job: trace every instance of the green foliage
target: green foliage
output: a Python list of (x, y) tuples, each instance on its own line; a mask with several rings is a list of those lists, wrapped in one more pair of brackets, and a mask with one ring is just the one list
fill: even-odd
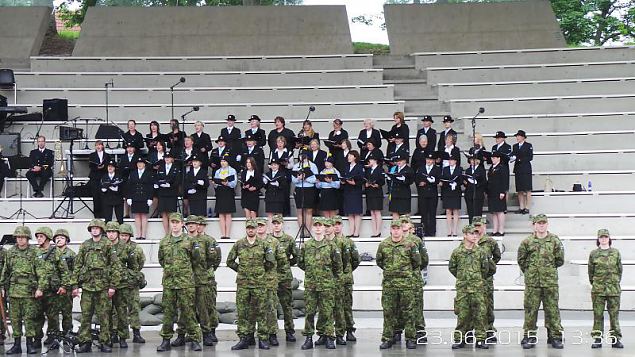
[(388, 45), (362, 42), (353, 42), (354, 54), (368, 54), (381, 55), (390, 53), (390, 49)]
[(58, 31), (58, 36), (63, 39), (68, 40), (75, 40), (79, 38), (80, 33), (79, 31), (61, 30), (63, 31)]

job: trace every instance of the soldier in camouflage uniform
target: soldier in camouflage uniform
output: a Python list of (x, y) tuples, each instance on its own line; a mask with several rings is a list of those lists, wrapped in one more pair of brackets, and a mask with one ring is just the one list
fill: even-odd
[[(477, 244), (484, 249), (488, 257), (496, 264), (501, 260), (502, 255), (499, 247), (497, 241), (487, 234), (486, 223), (486, 217), (477, 216), (472, 219), (472, 223), (478, 229), (480, 238)], [(492, 274), (486, 281), (485, 295), (487, 308), (487, 342), (496, 342), (494, 322), (495, 318), (494, 313), (494, 283)]]
[(145, 287), (145, 277), (142, 272), (145, 262), (145, 255), (140, 245), (130, 240), (134, 233), (132, 226), (126, 223), (119, 225), (119, 241), (123, 244), (129, 245), (129, 254), (127, 260), (124, 265), (124, 269), (126, 272), (130, 283), (126, 289), (127, 298), (126, 300), (128, 315), (128, 321), (133, 333), (133, 337), (132, 342), (141, 344), (145, 343), (145, 339), (140, 334), (140, 329), (141, 325), (139, 316), (141, 308), (140, 305), (140, 296), (139, 289)]
[[(332, 321), (334, 329), (338, 313), (338, 310), (342, 307), (341, 298), (339, 295), (340, 291), (339, 283), (343, 272), (341, 271), (336, 277), (336, 282), (334, 292), (333, 314), (332, 319), (327, 319), (323, 314), (318, 314), (316, 325), (316, 333), (319, 337), (314, 346), (326, 345), (327, 337), (324, 332), (327, 328), (326, 324)], [(340, 252), (340, 257), (343, 258), (341, 255), (342, 251), (340, 245), (335, 241), (334, 224), (333, 219), (324, 217), (322, 221), (324, 228), (324, 239)], [(336, 345), (346, 345), (346, 342), (343, 338), (343, 332), (338, 340), (337, 329), (336, 331)]]
[(0, 281), (4, 298), (9, 300), (9, 313), (13, 327), (14, 345), (5, 354), (22, 354), (21, 341), (22, 334), (26, 335), (27, 354), (37, 354), (34, 344), (34, 339), (36, 335), (37, 324), (36, 320), (38, 311), (36, 300), (42, 298), (49, 285), (48, 281), (49, 275), (45, 268), (40, 265), (41, 261), (36, 258), (38, 249), (28, 244), (32, 234), (27, 227), (19, 226), (15, 230), (16, 245), (7, 251)]
[(79, 288), (82, 288), (81, 304), (81, 323), (79, 331), (79, 339), (80, 347), (76, 353), (92, 352), (91, 326), (93, 314), (97, 316), (100, 326), (99, 339), (101, 352), (111, 353), (112, 349), (109, 345), (110, 339), (110, 320), (111, 304), (110, 300), (114, 295), (121, 278), (119, 262), (110, 242), (102, 237), (105, 230), (104, 220), (92, 219), (88, 226), (91, 238), (83, 242), (75, 259), (71, 280), (73, 287), (73, 297), (79, 296)]
[(250, 218), (246, 222), (246, 236), (235, 243), (230, 251), (226, 261), (229, 268), (237, 272), (236, 281), (237, 288), (236, 297), (238, 320), (237, 333), (240, 339), (238, 343), (230, 348), (234, 350), (247, 349), (256, 329), (256, 325), (251, 318), (252, 315), (256, 317), (259, 349), (269, 349), (269, 334), (267, 322), (267, 291), (268, 287), (266, 281), (269, 271), (274, 270), (276, 259), (272, 250), (265, 241), (256, 237), (257, 222)]
[(333, 312), (335, 301), (335, 292), (337, 284), (337, 278), (342, 270), (341, 254), (334, 244), (330, 243), (324, 237), (325, 233), (323, 218), (317, 217), (313, 222), (314, 237), (305, 242), (300, 248), (298, 266), (305, 271), (305, 306), (306, 312), (304, 334), (307, 338), (301, 347), (304, 350), (314, 348), (312, 339), (315, 329), (314, 321), (316, 313), (325, 317), (323, 335), (326, 339), (325, 344), (327, 349), (335, 349), (335, 336), (333, 316)]
[(170, 233), (163, 238), (160, 243), (158, 256), (160, 264), (163, 268), (162, 284), (163, 288), (162, 304), (164, 315), (162, 328), (160, 334), (163, 339), (162, 343), (157, 347), (157, 352), (163, 352), (171, 349), (170, 340), (174, 333), (174, 323), (178, 315), (191, 341), (191, 351), (201, 351), (201, 330), (197, 323), (193, 307), (195, 300), (194, 272), (193, 267), (202, 258), (200, 246), (183, 233), (183, 219), (181, 213), (171, 213), (169, 217), (170, 225)]
[(59, 326), (60, 325), (59, 318), (62, 308), (59, 304), (59, 299), (55, 299), (59, 295), (65, 296), (70, 288), (70, 272), (67, 266), (63, 260), (61, 254), (51, 242), (53, 237), (53, 233), (51, 229), (47, 227), (38, 227), (35, 232), (35, 236), (37, 240), (37, 257), (42, 265), (46, 265), (46, 270), (50, 272), (50, 279), (48, 287), (44, 292), (43, 298), (37, 301), (38, 309), (39, 310), (36, 318), (36, 337), (34, 343), (36, 349), (40, 349), (43, 335), (43, 328), (45, 321), (45, 316), (48, 323), (46, 345), (51, 344), (55, 338), (60, 335)]
[(562, 328), (558, 303), (559, 297), (558, 276), (557, 269), (564, 264), (564, 248), (558, 236), (548, 231), (548, 219), (543, 213), (532, 217), (534, 232), (522, 241), (518, 249), (517, 258), (518, 264), (524, 275), (525, 284), (524, 299), (525, 318), (524, 327), (524, 337), (521, 343), (524, 349), (535, 348), (537, 328), (537, 316), (539, 308), (542, 301), (545, 315), (545, 325), (547, 329), (548, 342), (556, 349), (562, 349)]
[[(68, 231), (65, 229), (57, 229), (54, 234), (54, 240), (58, 250), (60, 252), (61, 258), (66, 265), (68, 271), (72, 273), (74, 266), (74, 261), (77, 254), (67, 246), (70, 241), (70, 237)], [(72, 315), (73, 301), (72, 292), (68, 291), (66, 294), (56, 295), (54, 299), (57, 300), (55, 304), (60, 307), (62, 319), (61, 325), (62, 327), (62, 335), (66, 335), (73, 331), (73, 322)]]
[[(383, 327), (380, 349), (390, 349), (394, 343), (394, 332), (400, 324), (404, 326), (406, 338), (406, 348), (411, 349), (416, 349), (416, 330), (415, 325), (417, 320), (415, 308), (415, 294), (412, 283), (414, 273), (420, 271), (421, 258), (418, 248), (414, 242), (404, 237), (400, 220), (393, 220), (390, 227), (391, 235), (380, 243), (376, 255), (377, 266), (383, 270), (382, 289)], [(399, 319), (406, 320), (400, 323)]]
[(352, 306), (353, 306), (353, 271), (356, 270), (360, 263), (359, 253), (353, 240), (342, 234), (342, 217), (337, 215), (332, 218), (333, 222), (333, 229), (336, 242), (339, 242), (339, 248), (342, 255), (343, 271), (340, 277), (340, 281), (338, 285), (339, 290), (337, 294), (340, 305), (336, 308), (335, 317), (336, 343), (337, 343), (337, 336), (344, 336), (344, 331), (346, 335), (345, 341), (339, 341), (339, 343), (349, 341), (353, 342), (357, 340), (353, 332), (355, 331)]
[(467, 225), (462, 230), (464, 235), (462, 244), (455, 248), (451, 255), (448, 266), (449, 270), (456, 279), (456, 296), (454, 302), (454, 311), (457, 316), (457, 325), (454, 332), (452, 350), (465, 347), (467, 334), (473, 329), (476, 342), (476, 348), (483, 349), (489, 348), (486, 342), (487, 311), (485, 295), (483, 293), (487, 278), (495, 273), (496, 265), (488, 256), (485, 250), (477, 244), (480, 238), (478, 229), (472, 225)]
[[(0, 245), (0, 267), (3, 267), (6, 253), (6, 251), (3, 246)], [(0, 324), (0, 342), (4, 342), (6, 338), (6, 333), (5, 329), (4, 324)], [(6, 302), (6, 300), (3, 300), (3, 307), (5, 312), (8, 312), (8, 308)], [(1, 269), (0, 272), (1, 274)]]
[(624, 347), (621, 341), (622, 336), (619, 321), (620, 298), (621, 290), (620, 283), (623, 270), (620, 253), (617, 249), (611, 247), (612, 243), (608, 229), (600, 229), (597, 233), (597, 239), (596, 244), (598, 248), (592, 251), (589, 256), (588, 265), (588, 272), (589, 280), (592, 286), (591, 295), (592, 299), (594, 320), (592, 335), (595, 338), (591, 348), (600, 348), (602, 345), (602, 337), (604, 330), (604, 314), (605, 306), (608, 311), (610, 320), (610, 327), (608, 341), (610, 341), (613, 348), (622, 348)]
[(208, 304), (211, 329), (209, 333), (209, 340), (214, 343), (219, 342), (215, 334), (215, 330), (218, 326), (219, 322), (219, 316), (216, 308), (217, 290), (217, 284), (215, 278), (215, 272), (220, 265), (222, 256), (221, 250), (215, 238), (205, 233), (207, 222), (205, 217), (199, 215), (198, 224), (198, 231), (199, 236), (204, 236), (208, 243), (208, 251), (207, 251), (209, 291), (209, 300)]
[(297, 262), (299, 250), (293, 237), (287, 234), (283, 230), (284, 220), (282, 215), (277, 214), (272, 217), (272, 231), (271, 236), (278, 240), (280, 248), (285, 255), (285, 260), (284, 264), (279, 264), (277, 271), (278, 282), (277, 291), (277, 298), (282, 308), (284, 319), (284, 324), (286, 335), (286, 341), (291, 342), (297, 341), (294, 335), (295, 331), (293, 318), (292, 303), (293, 299), (292, 294), (292, 284), (293, 276), (290, 267), (295, 265)]

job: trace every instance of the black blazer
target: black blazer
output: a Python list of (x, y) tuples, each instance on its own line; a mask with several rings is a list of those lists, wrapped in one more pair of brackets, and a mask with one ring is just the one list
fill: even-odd
[(155, 181), (154, 176), (152, 170), (147, 166), (142, 176), (140, 177), (138, 176), (138, 172), (136, 168), (130, 171), (127, 188), (128, 192), (126, 196), (134, 201), (145, 201), (153, 198), (154, 192), (154, 188), (153, 186)]
[[(501, 163), (508, 165), (509, 163), (510, 157), (512, 153), (512, 148), (509, 144), (505, 143), (502, 144), (500, 148), (497, 148), (497, 145), (493, 145), (492, 148), (491, 153), (499, 152), (504, 155), (501, 158)], [(491, 161), (491, 156), (490, 158), (490, 163)]]
[(170, 133), (166, 134), (167, 140), (166, 144), (168, 148), (173, 149), (179, 149), (183, 148), (184, 143), (184, 139), (186, 136), (185, 132), (179, 131), (175, 133), (171, 131)]
[(318, 150), (315, 160), (313, 156), (315, 154), (311, 151), (307, 152), (308, 159), (315, 164), (318, 170), (318, 172), (321, 172), (325, 167), (325, 161), (327, 157), (327, 152), (323, 150)]
[(165, 163), (164, 159), (159, 160), (157, 151), (150, 151), (148, 155), (148, 160), (153, 169), (153, 170), (157, 171), (159, 170), (161, 165)]
[(489, 169), (488, 173), (488, 177), (487, 188), (489, 195), (497, 195), (501, 193), (506, 193), (509, 189), (509, 168), (501, 162), (502, 163), (496, 166), (496, 167), (492, 165)]
[(221, 136), (225, 138), (226, 142), (226, 146), (233, 150), (233, 152), (241, 152), (243, 144), (241, 130), (235, 126), (232, 129), (231, 134), (226, 127), (221, 130)]
[(396, 145), (388, 146), (388, 150), (385, 157), (386, 162), (390, 165), (395, 165), (396, 163), (391, 160), (394, 156), (401, 155), (406, 155), (408, 158), (410, 155), (409, 148), (406, 144), (405, 141), (397, 150)]
[(379, 158), (378, 161), (378, 165), (380, 166), (383, 164), (384, 158), (383, 152), (378, 148), (375, 148), (370, 152), (366, 149), (363, 149), (360, 154), (360, 162), (363, 162), (364, 165), (368, 165), (368, 159), (370, 153), (373, 157)]
[(100, 162), (99, 157), (96, 151), (95, 151), (88, 156), (89, 162), (89, 170), (90, 168), (89, 177), (90, 181), (99, 181), (104, 174), (107, 173), (107, 165), (111, 158), (109, 154), (103, 151), (102, 159)]
[(393, 179), (390, 182), (390, 193), (393, 198), (411, 198), (411, 191), (410, 187), (414, 180), (414, 172), (410, 166), (406, 165), (399, 173), (405, 177), (404, 181)]
[[(255, 134), (254, 133), (256, 140), (256, 146), (262, 148), (267, 144), (267, 137), (266, 133), (263, 129), (259, 128), (258, 128)], [(248, 134), (252, 134), (252, 133), (251, 129), (248, 129), (244, 131), (244, 136), (245, 138)]]
[[(193, 147), (199, 155), (202, 154), (206, 156), (209, 155), (209, 151), (212, 150), (212, 142), (210, 137), (206, 132), (201, 132), (200, 137), (197, 133), (190, 134), (193, 141)], [(204, 151), (201, 150), (204, 149)]]
[(164, 141), (165, 145), (166, 135), (160, 133), (159, 132), (155, 138), (151, 138), (152, 133), (151, 135), (150, 133), (145, 135), (145, 143), (148, 150), (148, 154), (152, 154), (151, 153), (156, 151), (156, 146), (158, 141)]
[[(178, 196), (178, 189), (182, 179), (182, 172), (179, 166), (175, 163), (173, 163), (169, 171), (170, 172), (166, 172), (166, 166), (165, 162), (162, 162), (159, 169), (156, 173), (156, 184), (160, 186), (156, 191), (157, 197), (174, 197)], [(165, 183), (169, 184), (169, 187), (162, 187), (159, 185), (165, 184)]]
[[(100, 179), (100, 192), (102, 199), (102, 203), (108, 205), (118, 205), (123, 204), (124, 187), (122, 186), (123, 181), (120, 175), (115, 173), (112, 180), (111, 180), (107, 172)], [(110, 189), (111, 186), (117, 187), (116, 192)], [(105, 187), (106, 192), (102, 192)]]
[[(427, 173), (425, 162), (417, 169), (415, 176), (415, 182), (417, 190), (419, 197), (424, 197), (428, 198), (433, 197), (438, 197), (438, 185), (441, 181), (441, 170), (438, 165), (433, 165), (429, 173)], [(435, 182), (429, 182), (427, 177), (433, 177)], [(424, 186), (420, 186), (420, 183), (424, 183)]]
[[(441, 176), (441, 180), (448, 180), (441, 182), (442, 188), (441, 192), (442, 196), (452, 197), (453, 196), (461, 196), (462, 192), (462, 169), (457, 163), (457, 165), (451, 175), (450, 170), (450, 166), (447, 166), (442, 169)], [(452, 190), (450, 186), (450, 182), (456, 182), (455, 190)]]
[[(256, 163), (257, 168), (259, 172), (264, 172), (264, 163), (265, 157), (264, 152), (262, 148), (258, 146), (255, 146), (250, 154), (248, 148), (244, 148), (240, 155), (240, 159), (239, 163), (240, 169), (245, 168), (246, 162), (248, 157), (253, 157)], [(220, 164), (220, 159), (219, 162)]]
[[(209, 167), (210, 167), (212, 171), (211, 172), (212, 177), (213, 177), (215, 173), (220, 167), (221, 156), (219, 148), (218, 147), (211, 150), (209, 160)], [(226, 145), (222, 153), (222, 156), (229, 154), (228, 158), (229, 157), (233, 157), (231, 151)]]
[[(329, 141), (333, 141), (334, 143), (338, 144), (347, 139), (348, 139), (349, 136), (347, 131), (343, 129), (341, 129), (339, 135), (336, 134), (334, 130), (329, 133), (328, 138)], [(342, 148), (334, 147), (331, 143), (327, 142), (325, 144), (329, 150), (329, 152), (333, 154), (334, 155), (338, 152), (342, 152)]]
[(138, 131), (136, 131), (134, 135), (129, 132), (131, 131), (127, 131), (121, 135), (125, 145), (125, 143), (132, 143), (134, 147), (135, 147), (137, 151), (141, 150), (145, 145), (143, 135)]
[(368, 139), (373, 139), (377, 148), (381, 148), (382, 142), (381, 138), (382, 140), (381, 134), (379, 130), (373, 128), (371, 134), (370, 138), (367, 135), (366, 129), (362, 129), (359, 134), (358, 137), (357, 144), (360, 150), (366, 150), (366, 143)]
[(476, 195), (482, 195), (487, 187), (487, 178), (486, 172), (483, 166), (479, 165), (474, 170), (471, 165), (465, 169), (463, 181), (462, 183), (465, 188), (465, 197), (469, 199), (473, 196), (474, 192), (475, 185), (469, 182), (467, 177), (464, 176), (466, 175), (472, 176), (476, 181)]
[[(45, 148), (42, 153), (37, 149), (31, 150), (29, 156), (32, 169), (35, 166), (40, 166), (44, 170), (52, 170), (54, 163), (54, 151)], [(48, 168), (44, 168), (45, 165)]]
[[(259, 192), (264, 186), (263, 180), (263, 176), (260, 171), (256, 170), (254, 173), (254, 177), (252, 180), (253, 184), (251, 186), (256, 187), (256, 191), (253, 192)], [(246, 179), (247, 171), (248, 170), (244, 170), (240, 173), (241, 189), (243, 191), (250, 192), (252, 191), (249, 191), (244, 188)]]
[(294, 132), (287, 128), (283, 128), (283, 129), (280, 133), (275, 129), (271, 130), (268, 135), (267, 141), (270, 150), (273, 151), (277, 148), (276, 140), (280, 135), (286, 139), (286, 148), (291, 151), (291, 150), (296, 149), (291, 140), (296, 137), (295, 136)]
[[(120, 159), (118, 165), (119, 174), (124, 181), (124, 183), (128, 182), (129, 177), (132, 170), (136, 170), (136, 165), (132, 163), (135, 162), (140, 155), (136, 151), (131, 160), (128, 159), (128, 154), (126, 153), (120, 156)], [(127, 192), (124, 193), (127, 194)]]
[(514, 167), (513, 172), (516, 174), (532, 174), (532, 167), (531, 162), (533, 159), (533, 147), (531, 143), (526, 142), (519, 148), (519, 143), (513, 144), (512, 156), (516, 156), (516, 160), (514, 163)]
[(419, 138), (424, 135), (428, 138), (428, 143), (427, 147), (430, 148), (435, 148), (437, 145), (437, 134), (436, 130), (431, 127), (429, 127), (427, 133), (424, 132), (424, 128), (419, 129), (417, 133), (416, 140), (416, 148), (420, 148), (419, 142)]
[[(445, 130), (441, 130), (439, 133), (439, 140), (437, 143), (437, 147), (438, 151), (443, 151), (443, 150), (445, 147), (445, 143), (446, 135)], [(457, 132), (453, 129), (448, 130), (448, 134), (452, 134), (455, 136), (457, 136)]]
[[(403, 146), (404, 144), (409, 151), (409, 138), (410, 134), (408, 125), (407, 124), (403, 124), (399, 127), (398, 128), (396, 124), (392, 126), (391, 131), (390, 130), (391, 136), (396, 134), (394, 133), (399, 133), (402, 138), (403, 136), (404, 140)], [(387, 148), (387, 152), (391, 152), (396, 144), (393, 142), (389, 142)]]
[(359, 191), (361, 196), (361, 189), (363, 185), (363, 179), (365, 175), (363, 167), (361, 163), (357, 163), (354, 168), (350, 171), (350, 164), (346, 165), (345, 170), (340, 172), (342, 178), (346, 177), (351, 178), (356, 178), (354, 186), (349, 183), (342, 179), (340, 188), (344, 191)]
[(267, 184), (264, 184), (265, 192), (265, 203), (276, 203), (284, 202), (289, 196), (289, 181), (286, 174), (285, 170), (280, 169), (274, 177), (271, 171), (263, 175), (270, 179), (275, 179), (277, 178), (276, 182), (278, 182), (280, 186), (275, 186), (271, 184), (271, 182), (267, 180)]
[[(186, 197), (193, 200), (201, 200), (207, 198), (207, 189), (210, 185), (209, 180), (207, 174), (207, 170), (203, 167), (201, 167), (196, 175), (194, 175), (194, 168), (188, 171), (185, 176), (185, 184), (184, 184)], [(189, 189), (194, 189), (197, 191), (192, 194), (188, 193)], [(199, 185), (199, 180), (203, 180), (203, 185)]]
[[(270, 156), (270, 160), (280, 160), (288, 162), (293, 162), (293, 150), (286, 149), (288, 150), (286, 151), (285, 151), (281, 154), (280, 154), (275, 150), (271, 152)], [(281, 170), (286, 170), (286, 163), (285, 163), (281, 165)]]
[(424, 166), (425, 166), (426, 162), (426, 159), (427, 155), (434, 152), (434, 146), (429, 145), (425, 148), (421, 148), (419, 147), (414, 150), (411, 160), (411, 166), (415, 172), (416, 173), (417, 172), (419, 167)]
[[(462, 157), (460, 149), (455, 145), (451, 151), (449, 156), (453, 156), (458, 158), (457, 162), (457, 166), (461, 166)], [(441, 151), (437, 153), (439, 155), (436, 157), (440, 158), (440, 161), (443, 161), (443, 158), (445, 154), (445, 145)]]
[(379, 184), (379, 188), (371, 187), (365, 187), (365, 191), (366, 197), (383, 197), (383, 185), (385, 185), (385, 180), (383, 167), (380, 165), (378, 165), (371, 174), (371, 168), (365, 168), (364, 173), (365, 183)]

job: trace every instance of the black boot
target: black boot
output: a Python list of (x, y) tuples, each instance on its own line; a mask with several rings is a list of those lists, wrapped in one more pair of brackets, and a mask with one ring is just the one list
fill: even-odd
[(181, 347), (185, 345), (185, 335), (178, 335), (176, 339), (175, 340), (171, 342), (171, 347)]
[(256, 343), (254, 335), (250, 335), (252, 336), (248, 336), (247, 339), (249, 346), (255, 346)]
[(279, 346), (279, 342), (276, 334), (272, 334), (270, 335), (269, 336), (269, 342), (268, 340), (269, 345), (274, 346)]
[(406, 340), (406, 348), (409, 349), (416, 349), (417, 347), (417, 342), (414, 340)]
[(475, 347), (475, 348), (480, 349), (489, 349), (489, 346), (484, 342), (486, 341), (477, 341)]
[(92, 352), (91, 343), (92, 342), (81, 343), (79, 349), (76, 350), (76, 353), (88, 353)]
[(383, 341), (380, 345), (379, 348), (383, 350), (384, 349), (389, 349), (393, 346), (394, 342), (394, 339), (392, 340)]
[(491, 331), (487, 331), (487, 336), (486, 341), (489, 343), (495, 343), (497, 342), (497, 338), (495, 332), (490, 330)]
[(294, 333), (288, 332), (286, 334), (286, 341), (289, 342), (296, 342), (296, 336), (295, 338)]
[(211, 333), (208, 333), (203, 335), (203, 345), (206, 346), (214, 346), (214, 342), (211, 338)]
[(346, 336), (346, 341), (350, 341), (353, 342), (357, 341), (356, 337), (353, 333), (353, 331), (347, 331)]
[(138, 329), (133, 329), (133, 337), (132, 342), (135, 343), (143, 344), (146, 342), (144, 338), (140, 335), (140, 330)]
[(215, 329), (212, 329), (210, 333), (210, 335), (211, 341), (215, 343), (218, 342), (218, 339), (216, 335), (215, 334)]
[(601, 348), (602, 346), (602, 342), (601, 338), (595, 338), (593, 344), (592, 342), (591, 348), (594, 349)]
[(426, 344), (427, 342), (427, 336), (424, 330), (421, 331), (416, 333), (416, 342), (419, 344)]
[(524, 337), (521, 343), (523, 349), (531, 349), (535, 347), (537, 341), (535, 337)]
[(190, 347), (191, 351), (202, 351), (202, 348), (198, 341), (192, 341)]
[(38, 351), (41, 351), (42, 347), (42, 339), (40, 338), (34, 338), (33, 343), (34, 348)]
[(161, 343), (157, 348), (157, 352), (163, 352), (171, 350), (171, 346), (170, 339), (163, 339)]
[(465, 342), (463, 341), (460, 342), (452, 344), (451, 348), (454, 349), (460, 349), (464, 347), (465, 347)]
[(341, 336), (336, 336), (336, 344), (339, 345), (346, 345), (347, 343), (345, 339)]
[(121, 338), (119, 341), (119, 347), (122, 349), (128, 348), (128, 345), (125, 339)]
[(9, 355), (14, 354), (20, 354), (22, 353), (21, 344), (21, 338), (17, 337), (19, 338), (14, 338), (14, 344), (10, 349), (5, 352), (5, 354)]
[(112, 345), (113, 345), (119, 342), (119, 338), (117, 334), (118, 333), (111, 333), (111, 337), (110, 341)]
[(332, 337), (327, 337), (325, 345), (326, 345), (326, 349), (335, 349), (336, 347), (335, 343), (335, 339)]
[(112, 351), (112, 347), (107, 344), (102, 344), (100, 347), (100, 352), (105, 353), (111, 353)]
[(401, 342), (401, 333), (395, 333), (393, 337), (393, 344), (396, 344)]
[(270, 349), (269, 343), (267, 341), (263, 340), (259, 340), (258, 343), (258, 348), (262, 350), (266, 350)]
[(37, 352), (36, 347), (35, 349), (33, 338), (26, 337), (26, 348), (27, 354), (36, 354)]
[(47, 337), (43, 342), (44, 345), (50, 345), (54, 340), (54, 339), (53, 335), (49, 334), (48, 336), (47, 334)]
[(563, 345), (562, 341), (559, 339), (554, 338), (551, 344), (552, 348), (557, 349), (563, 349), (564, 346)]
[(231, 347), (231, 350), (241, 350), (249, 348), (249, 342), (248, 337), (241, 337), (238, 343)]
[(302, 350), (313, 349), (313, 343), (312, 338), (311, 336), (307, 336), (305, 340), (305, 341), (301, 347)]
[(325, 335), (321, 335), (315, 343), (315, 346), (324, 345), (326, 342), (327, 341), (327, 337)]
[(622, 343), (619, 339), (615, 339), (615, 341), (616, 342), (612, 343), (611, 347), (614, 348), (623, 349), (624, 347)]

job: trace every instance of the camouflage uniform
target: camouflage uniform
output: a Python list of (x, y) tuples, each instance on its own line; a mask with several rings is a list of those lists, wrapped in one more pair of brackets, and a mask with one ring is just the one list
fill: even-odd
[[(494, 327), (495, 316), (494, 313), (494, 279), (492, 274), (491, 276), (487, 278), (485, 290), (485, 294), (487, 311), (487, 331), (490, 332), (497, 331)], [(478, 245), (484, 249), (488, 258), (490, 258), (496, 265), (501, 259), (502, 255), (497, 241), (491, 237), (486, 233), (479, 239)], [(476, 217), (472, 220), (474, 225), (480, 225), (485, 223), (485, 218), (481, 217)]]
[[(127, 305), (129, 327), (138, 334), (141, 327), (139, 315), (141, 310), (140, 303), (140, 289), (144, 283), (145, 277), (142, 272), (146, 258), (141, 246), (130, 239), (127, 243), (129, 246), (129, 254), (127, 260), (123, 265), (130, 283), (128, 288), (126, 288), (128, 297), (126, 301)], [(129, 224), (125, 223), (120, 225), (120, 234), (129, 234), (132, 239), (134, 233), (132, 228)], [(140, 336), (136, 336), (141, 340)]]
[[(73, 299), (71, 291), (67, 291), (67, 294), (61, 295), (57, 295), (53, 298), (56, 300), (55, 304), (60, 307), (62, 320), (61, 324), (62, 328), (62, 334), (64, 335), (73, 330), (73, 321), (72, 317)], [(70, 273), (73, 271), (75, 256), (76, 258), (76, 253), (67, 246), (63, 249), (57, 248), (60, 253), (61, 258)], [(67, 237), (67, 245), (70, 239), (67, 229), (57, 229), (54, 234), (54, 238), (60, 235)]]
[[(562, 341), (562, 328), (558, 303), (559, 298), (558, 277), (557, 268), (564, 264), (564, 249), (560, 240), (555, 234), (550, 233), (544, 238), (538, 238), (534, 233), (523, 240), (518, 248), (517, 260), (520, 268), (524, 275), (525, 285), (524, 298), (525, 320), (523, 328), (525, 337), (535, 336), (538, 310), (542, 301), (545, 317), (545, 324), (549, 339)], [(536, 215), (533, 220), (541, 219), (544, 215)]]
[(353, 301), (353, 271), (360, 265), (359, 253), (353, 240), (341, 234), (335, 236), (334, 240), (338, 249), (341, 253), (343, 269), (338, 278), (336, 293), (335, 324), (335, 330), (336, 336), (343, 337), (346, 332), (355, 332), (352, 307)]
[[(609, 335), (619, 340), (622, 336), (619, 321), (620, 296), (621, 292), (620, 282), (623, 270), (620, 253), (617, 249), (613, 248), (604, 249), (598, 248), (590, 252), (588, 263), (588, 272), (589, 280), (592, 286), (591, 294), (592, 298), (594, 319), (592, 335), (595, 338), (601, 338), (604, 330), (604, 314), (605, 306), (608, 311), (610, 320), (610, 328)], [(597, 236), (604, 235), (608, 236), (608, 230), (600, 230)]]
[[(257, 333), (260, 341), (268, 341), (269, 335), (267, 328), (267, 284), (266, 280), (267, 272), (272, 271), (276, 260), (272, 250), (264, 240), (257, 239), (251, 244), (245, 236), (232, 246), (226, 261), (229, 268), (237, 272), (236, 281), (237, 286), (236, 301), (238, 317), (237, 333), (241, 340), (253, 336), (256, 327), (250, 315), (254, 314), (257, 320)], [(247, 220), (246, 226), (252, 228), (258, 226), (254, 220)]]
[[(383, 270), (382, 289), (383, 326), (382, 341), (393, 341), (393, 335), (400, 325), (404, 326), (407, 340), (414, 341), (416, 337), (416, 326), (417, 318), (415, 310), (415, 301), (416, 297), (412, 285), (414, 273), (420, 270), (421, 258), (417, 246), (410, 240), (403, 238), (398, 242), (394, 242), (390, 236), (379, 244), (376, 255), (376, 264)], [(395, 220), (390, 224), (401, 226), (401, 222)], [(405, 319), (402, 323), (399, 319)]]
[[(293, 237), (283, 232), (281, 237), (272, 236), (278, 240), (280, 245), (281, 250), (285, 255), (285, 263), (278, 265), (278, 276), (277, 297), (283, 311), (285, 332), (293, 334), (295, 331), (293, 318), (292, 303), (293, 299), (292, 294), (292, 284), (293, 276), (290, 267), (297, 263), (299, 252), (298, 248)], [(282, 222), (282, 215), (275, 215), (271, 220)]]
[[(217, 284), (215, 278), (215, 272), (220, 265), (222, 256), (221, 250), (215, 238), (204, 233), (201, 235), (208, 241), (207, 258), (208, 274), (209, 288), (208, 303), (210, 323), (210, 328), (213, 333), (218, 326), (219, 322), (219, 316), (216, 308), (217, 292)], [(199, 225), (206, 225), (207, 223), (205, 217), (200, 216), (198, 222)]]
[[(273, 335), (277, 334), (278, 329), (277, 318), (277, 302), (278, 304), (277, 293), (279, 282), (278, 277), (282, 276), (286, 277), (291, 276), (291, 272), (286, 255), (286, 250), (280, 244), (278, 239), (271, 235), (267, 235), (265, 239), (266, 244), (270, 247), (275, 258), (275, 262), (271, 270), (268, 271), (266, 276), (267, 286), (267, 314), (268, 312), (267, 323), (269, 334)], [(257, 224), (267, 225), (266, 219), (257, 220)]]
[[(0, 267), (4, 266), (5, 257), (6, 255), (6, 251), (3, 246), (0, 246)], [(4, 324), (0, 324), (0, 341), (4, 341), (6, 337), (6, 333), (5, 329)], [(8, 312), (8, 307), (6, 303), (6, 300), (3, 299), (3, 304), (2, 308), (3, 308), (5, 312)]]

